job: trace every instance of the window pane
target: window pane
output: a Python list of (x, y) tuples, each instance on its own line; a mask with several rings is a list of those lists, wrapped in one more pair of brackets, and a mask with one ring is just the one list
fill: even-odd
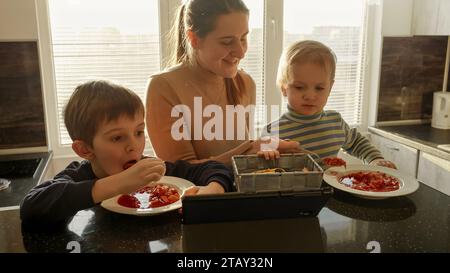
[(62, 145), (72, 143), (63, 122), (62, 113), (63, 107), (77, 85), (91, 79), (108, 79), (126, 86), (137, 93), (144, 101), (146, 83), (149, 75), (160, 71), (160, 57), (158, 0), (49, 0), (49, 8), (57, 94), (60, 135), (60, 141)]
[[(245, 58), (241, 61), (240, 66), (254, 79), (256, 86), (256, 105), (265, 105), (264, 86), (264, 38), (263, 34), (264, 16), (264, 1), (260, 0), (244, 0), (245, 3), (250, 11), (249, 22), (248, 49)], [(255, 130), (259, 127), (264, 126), (265, 116), (265, 107), (257, 107), (255, 114)]]
[(340, 112), (346, 122), (352, 125), (360, 124), (361, 120), (361, 104), (363, 87), (362, 72), (362, 68), (365, 45), (363, 37), (364, 23), (364, 16), (365, 0), (346, 0), (345, 2), (332, 0), (318, 0), (314, 1), (306, 0), (284, 0), (284, 48), (296, 41), (310, 39), (319, 41), (330, 47), (335, 53), (337, 57), (337, 63), (335, 81), (325, 109), (335, 110)]

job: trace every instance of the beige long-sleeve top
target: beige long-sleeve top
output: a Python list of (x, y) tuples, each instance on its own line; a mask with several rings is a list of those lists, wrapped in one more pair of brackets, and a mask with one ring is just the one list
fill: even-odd
[[(215, 160), (229, 164), (233, 155), (241, 154), (252, 147), (249, 139), (249, 129), (248, 115), (244, 123), (244, 129), (235, 116), (233, 128), (226, 128), (226, 106), (233, 104), (228, 101), (223, 78), (215, 75), (198, 67), (194, 68), (181, 65), (159, 74), (153, 75), (150, 79), (148, 86), (146, 102), (147, 111), (146, 118), (148, 132), (152, 145), (157, 156), (164, 160), (170, 161), (183, 160), (193, 161), (205, 159)], [(205, 125), (215, 116), (204, 117), (203, 110), (209, 105), (217, 105), (223, 110), (223, 140), (214, 139), (210, 140), (205, 139), (203, 132)], [(255, 105), (256, 91), (255, 83), (249, 75), (241, 70), (237, 72), (242, 80), (245, 87), (241, 91), (241, 106)], [(172, 127), (179, 128), (181, 117), (187, 123), (191, 124), (190, 131), (186, 131), (191, 139), (175, 140), (172, 134)], [(190, 115), (186, 112), (172, 118), (172, 109), (177, 105), (185, 105), (190, 111)], [(194, 97), (201, 98), (202, 105), (201, 109), (194, 109)], [(234, 128), (234, 136), (231, 141), (226, 135), (226, 131)], [(237, 130), (245, 130), (245, 139), (238, 139)], [(195, 130), (201, 130), (201, 139), (198, 139), (199, 133), (195, 134)], [(203, 120), (200, 125), (198, 120)]]

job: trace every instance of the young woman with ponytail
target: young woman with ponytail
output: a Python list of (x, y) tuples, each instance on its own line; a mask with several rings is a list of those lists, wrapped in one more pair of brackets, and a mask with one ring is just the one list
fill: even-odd
[[(193, 163), (209, 160), (213, 160), (229, 164), (233, 155), (258, 152), (262, 142), (249, 140), (250, 125), (248, 115), (244, 116), (245, 121), (235, 120), (232, 128), (227, 128), (226, 113), (227, 106), (241, 106), (245, 107), (255, 104), (256, 90), (255, 84), (251, 77), (242, 70), (238, 68), (240, 60), (244, 58), (247, 48), (247, 43), (249, 12), (242, 0), (188, 0), (180, 8), (171, 34), (172, 38), (171, 44), (175, 47), (169, 68), (159, 74), (151, 76), (148, 86), (146, 103), (147, 111), (146, 119), (150, 138), (157, 156), (168, 161), (187, 160)], [(217, 105), (223, 112), (222, 128), (214, 128), (214, 130), (222, 130), (222, 137), (211, 138), (204, 135), (203, 127), (214, 115), (204, 117), (203, 110), (210, 105)], [(174, 136), (174, 126), (179, 120), (183, 117), (189, 137), (180, 139)], [(296, 149), (298, 144), (291, 142), (281, 142), (281, 147), (286, 150)], [(177, 104), (186, 106), (190, 111), (179, 114)], [(237, 137), (239, 130), (245, 130), (244, 138)], [(234, 137), (227, 137), (227, 130), (234, 130)], [(196, 109), (194, 105), (198, 106), (198, 98), (201, 98), (201, 109)], [(202, 136), (198, 138), (197, 132), (201, 132)], [(198, 123), (199, 115), (202, 122)]]

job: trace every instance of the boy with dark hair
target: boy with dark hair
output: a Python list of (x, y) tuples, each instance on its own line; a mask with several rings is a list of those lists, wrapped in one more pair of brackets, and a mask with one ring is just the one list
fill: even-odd
[(206, 193), (221, 193), (232, 190), (233, 177), (232, 172), (221, 163), (210, 161), (200, 164), (192, 164), (182, 161), (178, 161), (174, 163), (164, 162), (157, 158), (143, 157), (145, 142), (144, 106), (139, 97), (129, 89), (106, 81), (90, 81), (77, 87), (71, 97), (64, 110), (64, 121), (70, 136), (73, 141), (72, 148), (77, 155), (85, 159), (81, 162), (73, 162), (51, 180), (42, 183), (31, 190), (21, 203), (21, 218), (24, 224), (50, 224), (66, 220), (81, 210), (95, 206), (105, 200), (120, 194), (127, 194), (135, 191), (151, 182), (155, 182), (165, 175), (175, 176), (189, 180), (199, 186), (196, 190), (197, 194)]

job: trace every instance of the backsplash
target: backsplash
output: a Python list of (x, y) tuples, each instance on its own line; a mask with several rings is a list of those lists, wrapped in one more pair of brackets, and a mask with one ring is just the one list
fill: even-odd
[[(447, 44), (448, 37), (444, 36), (418, 36), (414, 37), (385, 37), (383, 41), (383, 46), (380, 77), (380, 84), (378, 108), (378, 121), (390, 121), (424, 119), (431, 119), (432, 115), (433, 99), (433, 93), (442, 90)], [(447, 89), (450, 90), (450, 83)]]
[(38, 51), (36, 42), (0, 42), (0, 145), (0, 149), (6, 149), (36, 147), (46, 146), (46, 136), (44, 116), (43, 97), (42, 98), (40, 71)]

